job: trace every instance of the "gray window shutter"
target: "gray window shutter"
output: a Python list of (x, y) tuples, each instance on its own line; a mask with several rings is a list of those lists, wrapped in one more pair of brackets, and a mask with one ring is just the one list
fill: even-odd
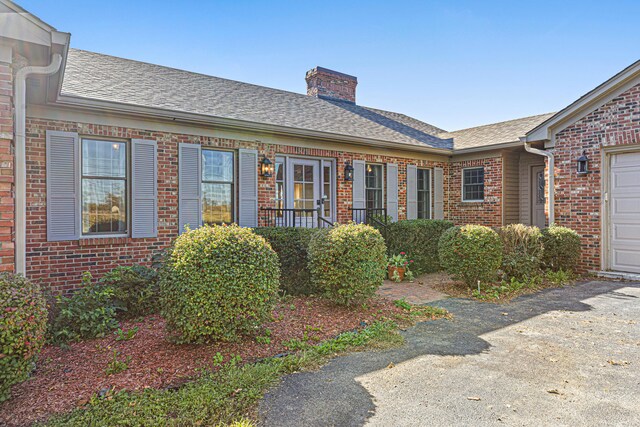
[(239, 173), (239, 190), (238, 188), (239, 199), (238, 210), (239, 208), (238, 225), (244, 227), (256, 227), (258, 223), (258, 150), (240, 149), (238, 165)]
[(435, 167), (434, 170), (434, 188), (433, 192), (434, 196), (434, 208), (433, 219), (444, 219), (444, 191), (443, 172), (443, 168), (439, 168)]
[(406, 195), (407, 201), (407, 219), (417, 219), (417, 167), (414, 165), (407, 165), (407, 191)]
[(132, 238), (157, 237), (157, 214), (158, 210), (157, 193), (157, 146), (156, 141), (134, 139), (132, 142), (132, 158), (131, 163), (132, 173), (131, 180), (132, 218), (131, 222)]
[(53, 131), (46, 131), (46, 180), (47, 202), (47, 241), (79, 240), (81, 223), (80, 216), (80, 202), (79, 139), (77, 133)]
[[(352, 209), (362, 209), (366, 207), (365, 182), (365, 161), (355, 160), (354, 159), (353, 164), (354, 172), (353, 170), (352, 193), (353, 202)], [(364, 218), (364, 215), (354, 213), (353, 214), (353, 219), (360, 218)]]
[(387, 214), (391, 216), (393, 221), (398, 221), (398, 164), (387, 163)]
[(184, 232), (186, 224), (192, 229), (200, 227), (201, 223), (201, 147), (197, 144), (180, 143), (179, 150), (179, 233)]

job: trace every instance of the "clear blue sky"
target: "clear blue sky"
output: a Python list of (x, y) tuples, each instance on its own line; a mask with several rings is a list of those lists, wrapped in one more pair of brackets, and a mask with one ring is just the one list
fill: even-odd
[(448, 130), (456, 129), (558, 110), (640, 58), (639, 1), (633, 1), (363, 1), (279, 1), (175, 1), (17, 0), (19, 4), (59, 30), (72, 33), (71, 43), (74, 47), (302, 93), (306, 90), (304, 75), (307, 70), (317, 65), (358, 76), (357, 104), (405, 113)]

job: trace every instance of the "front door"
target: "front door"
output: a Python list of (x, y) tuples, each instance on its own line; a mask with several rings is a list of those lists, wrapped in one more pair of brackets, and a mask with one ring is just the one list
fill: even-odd
[(295, 216), (295, 225), (303, 227), (315, 227), (317, 224), (317, 201), (320, 200), (320, 161), (307, 159), (291, 159), (290, 164), (293, 181), (293, 185), (289, 186), (291, 193), (288, 198), (292, 203), (291, 209), (304, 209), (304, 212), (296, 211)]
[(542, 228), (546, 227), (545, 204), (545, 166), (534, 166), (531, 170), (531, 204), (532, 210), (531, 215), (532, 225)]

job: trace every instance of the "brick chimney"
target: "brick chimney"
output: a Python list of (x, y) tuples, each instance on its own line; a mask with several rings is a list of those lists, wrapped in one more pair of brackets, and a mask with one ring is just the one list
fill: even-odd
[(314, 96), (318, 98), (335, 100), (347, 102), (355, 104), (356, 100), (356, 94), (357, 78), (353, 76), (320, 67), (316, 67), (306, 72), (307, 91), (307, 95)]

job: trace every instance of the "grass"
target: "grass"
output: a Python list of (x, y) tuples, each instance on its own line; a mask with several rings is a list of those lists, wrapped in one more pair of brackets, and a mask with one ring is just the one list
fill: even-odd
[[(397, 333), (398, 323), (389, 320), (376, 322), (361, 330), (343, 333), (336, 337), (314, 345), (300, 340), (291, 341), (289, 349), (297, 353), (277, 358), (271, 358), (252, 364), (243, 364), (239, 358), (233, 358), (227, 364), (221, 365), (217, 371), (204, 373), (201, 377), (175, 390), (160, 390), (150, 389), (140, 393), (130, 392), (110, 392), (103, 396), (94, 396), (86, 406), (75, 410), (68, 414), (53, 417), (45, 425), (50, 427), (65, 426), (111, 426), (115, 425), (138, 426), (177, 426), (196, 425), (249, 427), (254, 425), (250, 419), (257, 403), (267, 389), (278, 381), (282, 375), (306, 369), (312, 369), (322, 365), (330, 358), (343, 352), (367, 349), (381, 349), (401, 345), (404, 339)], [(421, 316), (447, 315), (445, 311), (420, 307)], [(414, 308), (409, 306), (406, 321), (419, 318), (417, 314), (411, 314)]]

